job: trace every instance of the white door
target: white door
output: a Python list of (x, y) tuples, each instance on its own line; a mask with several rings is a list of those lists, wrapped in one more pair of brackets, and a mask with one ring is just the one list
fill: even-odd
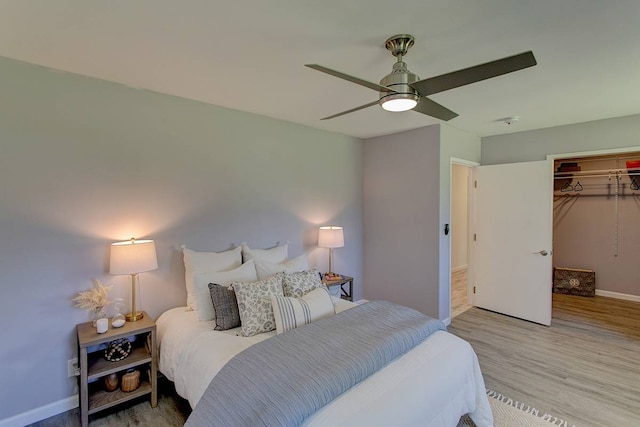
[(475, 224), (473, 247), (473, 285), (476, 291), (473, 295), (474, 305), (483, 308), (545, 325), (550, 325), (552, 305), (552, 198), (553, 184), (552, 165), (550, 160), (476, 167), (474, 173)]

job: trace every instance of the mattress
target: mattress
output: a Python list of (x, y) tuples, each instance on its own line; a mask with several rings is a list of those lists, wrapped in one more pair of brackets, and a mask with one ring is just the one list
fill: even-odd
[[(493, 420), (477, 358), (470, 345), (465, 341), (444, 331), (438, 331), (421, 344), (346, 392), (306, 420), (304, 426), (350, 426), (357, 425), (380, 426), (431, 426), (436, 427), (457, 426), (460, 416), (469, 413), (478, 427), (493, 426)], [(211, 380), (227, 361), (237, 354), (255, 343), (273, 336), (275, 331), (250, 337), (236, 336), (237, 330), (213, 331), (213, 322), (199, 321), (196, 314), (187, 307), (179, 307), (167, 311), (156, 321), (160, 355), (159, 370), (170, 380), (174, 382), (177, 393), (189, 401), (192, 408), (197, 404)], [(335, 304), (338, 311), (349, 308), (351, 303), (339, 301)]]

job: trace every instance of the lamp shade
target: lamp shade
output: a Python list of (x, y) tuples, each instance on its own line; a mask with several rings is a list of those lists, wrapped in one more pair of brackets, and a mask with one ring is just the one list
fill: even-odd
[(154, 240), (139, 240), (131, 239), (130, 241), (116, 242), (111, 245), (110, 258), (110, 274), (136, 274), (142, 272), (154, 270), (158, 268), (157, 258)]
[(323, 226), (319, 228), (318, 242), (318, 246), (328, 248), (338, 248), (344, 246), (344, 238), (343, 227), (335, 226)]

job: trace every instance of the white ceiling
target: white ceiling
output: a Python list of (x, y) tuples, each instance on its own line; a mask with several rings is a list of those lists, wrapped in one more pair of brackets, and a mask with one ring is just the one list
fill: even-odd
[[(407, 0), (399, 1), (361, 0), (255, 0), (233, 1), (193, 0), (0, 0), (0, 56), (267, 116), (359, 137), (377, 136), (438, 123), (435, 119), (415, 112), (389, 113), (376, 106), (324, 122), (318, 119), (376, 100), (377, 92), (304, 67), (304, 63), (317, 63), (376, 83), (390, 71), (395, 59), (383, 46), (385, 39), (397, 33), (411, 33), (417, 41), (405, 58), (410, 70), (423, 78), (430, 77), (529, 50), (534, 51), (538, 66), (431, 96), (434, 100), (461, 115), (447, 123), (480, 136), (485, 136), (640, 113), (640, 0)], [(518, 124), (507, 125), (498, 119), (515, 115), (522, 117)]]

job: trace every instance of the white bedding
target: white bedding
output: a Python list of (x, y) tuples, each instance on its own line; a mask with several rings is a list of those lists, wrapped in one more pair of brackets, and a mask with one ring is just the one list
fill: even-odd
[[(348, 391), (305, 421), (305, 426), (412, 426), (437, 427), (456, 426), (461, 415), (469, 413), (478, 427), (489, 427), (494, 424), (476, 355), (467, 342), (444, 331), (438, 331), (424, 342)], [(166, 311), (156, 322), (160, 354), (159, 369), (169, 379), (174, 382), (177, 392), (195, 407), (211, 380), (224, 364), (236, 354), (255, 343), (273, 336), (275, 331), (250, 337), (236, 337), (237, 329), (226, 331), (213, 331), (214, 322), (199, 321), (195, 313), (185, 306)], [(350, 307), (350, 303), (336, 302), (337, 312)]]

